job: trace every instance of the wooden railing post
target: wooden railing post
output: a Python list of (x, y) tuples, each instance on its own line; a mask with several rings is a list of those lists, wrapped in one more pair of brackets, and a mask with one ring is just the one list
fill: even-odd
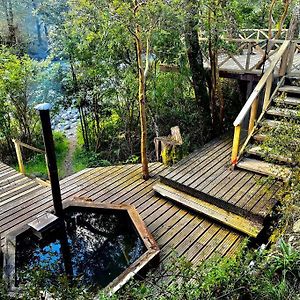
[(268, 78), (266, 83), (264, 99), (263, 106), (263, 110), (267, 109), (268, 106), (270, 102), (270, 98), (272, 90), (273, 78), (273, 73), (271, 73)]
[(20, 173), (25, 174), (25, 169), (22, 156), (21, 147), (18, 141), (17, 140), (13, 140), (13, 144), (14, 142), (17, 157), (19, 168)]
[(249, 121), (248, 132), (249, 135), (251, 133), (254, 127), (257, 116), (258, 106), (259, 102), (259, 98), (257, 97), (253, 103), (251, 107), (250, 117)]
[(292, 70), (294, 58), (296, 49), (296, 44), (297, 46), (296, 42), (291, 42), (291, 45), (289, 50), (287, 66), (286, 73), (289, 74)]
[(283, 54), (281, 60), (279, 71), (279, 76), (284, 76), (286, 74), (288, 67), (289, 58), (292, 44), (290, 40), (289, 43), (289, 45), (285, 52)]
[(246, 62), (245, 68), (247, 72), (250, 68), (251, 53), (252, 49), (252, 44), (250, 41), (248, 44), (248, 48)]
[(238, 156), (239, 150), (240, 139), (241, 129), (241, 125), (237, 125), (239, 126), (235, 126), (234, 137), (233, 142), (232, 153), (231, 162), (234, 167), (237, 163)]

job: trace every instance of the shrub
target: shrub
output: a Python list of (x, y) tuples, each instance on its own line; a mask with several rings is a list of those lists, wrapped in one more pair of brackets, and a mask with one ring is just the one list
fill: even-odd
[[(229, 258), (213, 257), (196, 267), (183, 258), (178, 258), (174, 255), (169, 264), (163, 269), (154, 271), (141, 280), (134, 279), (115, 295), (109, 295), (103, 291), (99, 292), (98, 299), (105, 300), (144, 300), (148, 299), (171, 300), (185, 299), (189, 300), (238, 299), (261, 299), (269, 300), (298, 299), (300, 295), (300, 253), (282, 240), (280, 240), (277, 247), (272, 250), (266, 250), (262, 248), (255, 250), (248, 250), (245, 244), (236, 256)], [(28, 276), (28, 283), (23, 291), (22, 299), (39, 299), (41, 291), (48, 291), (56, 299), (92, 299), (95, 295), (89, 289), (82, 287), (79, 281), (69, 282), (66, 277), (61, 275), (54, 285), (49, 280), (49, 274), (40, 270), (30, 270)], [(2, 284), (0, 290), (1, 299), (6, 299), (6, 287)]]
[[(37, 154), (33, 156), (29, 159), (29, 160), (25, 162), (25, 170), (27, 175), (38, 177), (46, 179), (48, 177), (47, 164), (46, 166), (45, 156), (42, 154)], [(55, 144), (55, 149), (57, 161), (58, 171), (61, 178), (64, 176), (64, 161), (67, 154), (69, 145), (68, 146), (68, 141), (66, 137), (63, 133), (59, 132), (54, 132), (53, 135), (54, 140)]]

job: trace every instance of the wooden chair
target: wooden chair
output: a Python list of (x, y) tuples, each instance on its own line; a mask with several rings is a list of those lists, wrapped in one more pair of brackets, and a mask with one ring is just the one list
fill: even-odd
[(162, 156), (162, 152), (170, 149), (175, 150), (175, 147), (183, 144), (183, 141), (181, 135), (180, 130), (178, 126), (176, 126), (171, 128), (171, 135), (167, 136), (159, 137), (154, 138), (154, 139), (156, 154), (157, 161), (161, 161), (166, 164), (168, 164), (167, 163)]

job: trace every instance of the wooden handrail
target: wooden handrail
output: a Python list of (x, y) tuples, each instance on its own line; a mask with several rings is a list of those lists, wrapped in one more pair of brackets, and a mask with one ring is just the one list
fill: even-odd
[[(267, 39), (259, 39), (249, 38), (251, 39), (243, 38), (223, 38), (224, 41), (229, 42), (234, 42), (251, 43), (261, 43), (266, 42)], [(288, 40), (278, 39), (269, 39), (275, 44), (282, 44)], [(199, 37), (199, 41), (208, 41), (208, 38)], [(293, 40), (293, 42), (298, 43), (300, 43), (300, 40)]]
[(289, 46), (291, 41), (287, 40), (283, 44), (278, 51), (274, 57), (269, 67), (264, 74), (260, 80), (252, 93), (244, 106), (236, 119), (233, 124), (235, 127), (241, 124), (249, 111), (250, 111), (252, 105), (261, 92), (265, 86), (271, 74), (273, 73), (276, 66)]
[(32, 146), (24, 143), (18, 140), (14, 139), (13, 138), (13, 142), (18, 144), (23, 147), (33, 151), (37, 152), (41, 154), (45, 154), (45, 151)]
[[(41, 154), (43, 154), (45, 155), (45, 159), (47, 162), (47, 158), (45, 150), (42, 150), (35, 147), (27, 144), (15, 139), (12, 140), (15, 146), (18, 163), (20, 172), (21, 173), (25, 175), (26, 174), (25, 169), (24, 163), (23, 162), (23, 158), (22, 154), (21, 147), (23, 147)], [(50, 186), (49, 181), (44, 181), (40, 179), (36, 179), (36, 181), (40, 184), (47, 186)], [(47, 168), (48, 170), (48, 167)], [(49, 171), (48, 172), (49, 174)]]
[[(292, 42), (290, 40), (286, 40), (282, 45), (274, 56), (273, 60), (253, 91), (236, 119), (233, 124), (235, 129), (232, 152), (231, 162), (234, 167), (237, 163), (239, 158), (242, 153), (247, 145), (255, 129), (255, 123), (257, 120), (257, 115), (261, 93), (264, 91), (263, 104), (262, 109), (262, 113), (259, 119), (261, 118), (264, 113), (267, 109), (271, 101), (271, 95), (274, 76), (277, 64), (281, 61), (279, 75), (285, 75), (289, 67), (287, 58), (289, 53), (290, 46)], [(248, 128), (248, 136), (243, 146), (241, 151), (239, 150), (240, 140), (240, 135), (242, 124), (248, 114), (251, 109), (251, 111)], [(272, 96), (274, 96), (274, 92)]]
[[(258, 31), (267, 32), (270, 30), (267, 28), (260, 29), (258, 28), (247, 28), (245, 29), (240, 29), (240, 31)], [(273, 29), (275, 28), (271, 29), (272, 32), (278, 32), (278, 29)], [(283, 29), (280, 31), (285, 32), (289, 31), (287, 30), (289, 29)]]

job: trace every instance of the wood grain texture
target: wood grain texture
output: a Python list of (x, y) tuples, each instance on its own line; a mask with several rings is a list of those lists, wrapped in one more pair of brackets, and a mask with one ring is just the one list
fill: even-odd
[[(265, 178), (250, 171), (230, 168), (230, 158), (232, 143), (232, 137), (226, 135), (216, 140), (212, 141), (202, 149), (198, 150), (197, 154), (193, 154), (182, 162), (172, 167), (172, 171), (161, 175), (161, 182), (184, 193), (210, 203), (228, 211), (261, 223), (263, 222), (266, 216), (270, 214), (276, 202), (275, 196), (278, 189), (277, 182), (269, 185), (259, 183)], [(266, 189), (269, 191), (267, 194)]]
[[(162, 263), (167, 262), (175, 251), (179, 256), (184, 256), (198, 264), (202, 258), (208, 257), (216, 251), (222, 255), (233, 255), (245, 236), (202, 216), (198, 215), (155, 194), (152, 186), (159, 181), (159, 174), (167, 170), (161, 163), (154, 163), (149, 165), (151, 177), (148, 181), (143, 181), (141, 173), (141, 165), (134, 165), (114, 166), (102, 168), (92, 168), (84, 170), (60, 181), (63, 201), (71, 200), (75, 197), (85, 197), (99, 203), (130, 204), (136, 208), (150, 231), (158, 243), (161, 250), (160, 258)], [(23, 176), (4, 164), (0, 163), (0, 175), (4, 175), (3, 181), (10, 186), (4, 192), (11, 192), (10, 196), (0, 193), (0, 197), (6, 198), (5, 202), (0, 207), (0, 226), (1, 242), (3, 246), (5, 235), (17, 227), (27, 224), (45, 213), (53, 211), (51, 192), (49, 188), (40, 186), (34, 181)], [(12, 178), (16, 178), (19, 183), (15, 186), (6, 178), (7, 174)], [(216, 234), (218, 232), (223, 234)]]

